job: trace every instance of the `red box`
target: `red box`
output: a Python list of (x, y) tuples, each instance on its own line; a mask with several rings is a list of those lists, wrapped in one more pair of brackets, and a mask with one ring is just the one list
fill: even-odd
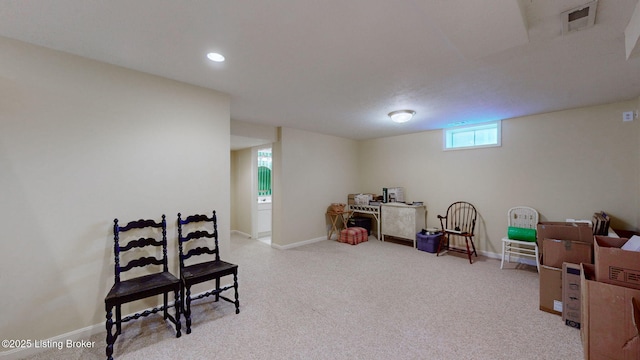
[(344, 229), (340, 232), (339, 242), (346, 243), (353, 245), (355, 245), (368, 240), (368, 233), (367, 229), (360, 227), (352, 227)]

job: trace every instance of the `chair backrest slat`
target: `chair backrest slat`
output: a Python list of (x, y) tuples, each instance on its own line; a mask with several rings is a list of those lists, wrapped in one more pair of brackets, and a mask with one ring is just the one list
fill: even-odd
[(186, 242), (190, 240), (197, 239), (205, 237), (206, 238), (214, 238), (216, 234), (205, 231), (196, 231), (189, 233), (183, 238), (183, 242)]
[(163, 259), (158, 259), (154, 257), (142, 257), (131, 261), (126, 264), (128, 265), (123, 266), (120, 268), (121, 272), (124, 272), (129, 270), (135, 267), (143, 267), (149, 265), (163, 265)]
[(139, 219), (141, 220), (132, 221), (128, 223), (128, 224), (124, 226), (119, 228), (120, 232), (123, 232), (128, 231), (134, 229), (141, 229), (147, 227), (157, 228), (161, 228), (163, 223), (159, 223), (151, 219), (143, 220), (145, 219)]
[(183, 259), (186, 260), (193, 256), (196, 256), (204, 254), (208, 254), (215, 255), (216, 251), (207, 247), (199, 247), (191, 249), (184, 255)]
[[(182, 219), (179, 212), (177, 221), (178, 229), (179, 259), (181, 272), (185, 265), (185, 261), (191, 257), (205, 254), (214, 255), (216, 261), (220, 260), (218, 241), (217, 220), (216, 211), (214, 211), (211, 217), (199, 214), (189, 216), (185, 219)], [(185, 253), (184, 250), (184, 244), (190, 240), (203, 239), (207, 239), (212, 237), (214, 240), (213, 246), (201, 246), (191, 249)], [(190, 225), (205, 226), (211, 230), (204, 230), (200, 229), (189, 232), (183, 236), (184, 226), (192, 224)]]
[(459, 231), (465, 233), (474, 234), (477, 216), (477, 212), (474, 206), (468, 202), (458, 201), (450, 205), (445, 216), (440, 216), (441, 226), (445, 229)]
[[(121, 273), (137, 267), (142, 267), (150, 265), (162, 265), (162, 271), (168, 271), (167, 250), (166, 227), (166, 219), (163, 213), (161, 222), (157, 222), (153, 220), (144, 220), (142, 219), (130, 222), (123, 226), (119, 226), (118, 219), (114, 219), (114, 251), (115, 263), (114, 267), (115, 279), (115, 283), (119, 283)], [(149, 256), (142, 256), (136, 259), (131, 260), (124, 266), (120, 266), (120, 261), (121, 253), (134, 249), (140, 249), (148, 246), (162, 247), (162, 257), (160, 258)], [(129, 241), (125, 246), (120, 246), (120, 238), (121, 234), (134, 229), (147, 229), (161, 229), (162, 234), (160, 239), (148, 237), (143, 237)]]
[(535, 229), (537, 226), (539, 216), (538, 211), (530, 207), (524, 206), (517, 206), (509, 209), (508, 214), (508, 226), (522, 228)]
[(210, 218), (205, 215), (199, 214), (195, 214), (197, 215), (192, 215), (188, 216), (185, 220), (182, 220), (183, 225), (186, 224), (194, 222), (199, 222), (212, 221), (212, 218)]
[(124, 246), (120, 246), (120, 251), (126, 251), (130, 250), (134, 248), (141, 248), (147, 246), (162, 246), (162, 242), (161, 240), (157, 240), (153, 238), (141, 238), (139, 239), (130, 241)]

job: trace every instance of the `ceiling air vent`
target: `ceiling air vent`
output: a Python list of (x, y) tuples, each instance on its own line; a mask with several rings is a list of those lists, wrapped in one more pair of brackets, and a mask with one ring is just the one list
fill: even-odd
[(573, 32), (587, 29), (595, 24), (596, 9), (597, 5), (597, 0), (595, 0), (576, 8), (566, 11), (561, 14), (562, 22), (562, 34), (566, 35)]

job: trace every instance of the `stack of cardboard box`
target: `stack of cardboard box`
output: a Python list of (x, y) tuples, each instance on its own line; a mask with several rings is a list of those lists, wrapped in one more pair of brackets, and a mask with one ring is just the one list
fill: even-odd
[(629, 246), (626, 238), (622, 238), (593, 235), (591, 225), (583, 223), (555, 222), (541, 222), (537, 226), (538, 244), (541, 249), (540, 286), (540, 310), (555, 314), (561, 315), (565, 324), (580, 329), (584, 350), (585, 359), (640, 359), (640, 250), (640, 237), (633, 250), (626, 250)]
[[(580, 318), (579, 303), (579, 297), (580, 274), (575, 274), (581, 263), (591, 264), (593, 251), (593, 235), (591, 225), (587, 223), (569, 222), (542, 222), (537, 225), (537, 233), (538, 245), (541, 250), (540, 269), (540, 310), (563, 316), (563, 320), (570, 326), (579, 327)], [(564, 286), (565, 290), (572, 290), (570, 294), (564, 294), (573, 300), (567, 304), (567, 311), (563, 312), (563, 281), (568, 283)], [(567, 263), (563, 271), (563, 264)]]

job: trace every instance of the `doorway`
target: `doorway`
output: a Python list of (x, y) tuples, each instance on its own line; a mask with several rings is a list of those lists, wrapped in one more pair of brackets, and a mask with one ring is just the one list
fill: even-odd
[(258, 240), (267, 244), (271, 244), (272, 210), (272, 150), (269, 145), (268, 147), (255, 148), (255, 162), (253, 168), (255, 169), (254, 174), (253, 188), (256, 195), (252, 198), (257, 200), (253, 214), (253, 237)]

